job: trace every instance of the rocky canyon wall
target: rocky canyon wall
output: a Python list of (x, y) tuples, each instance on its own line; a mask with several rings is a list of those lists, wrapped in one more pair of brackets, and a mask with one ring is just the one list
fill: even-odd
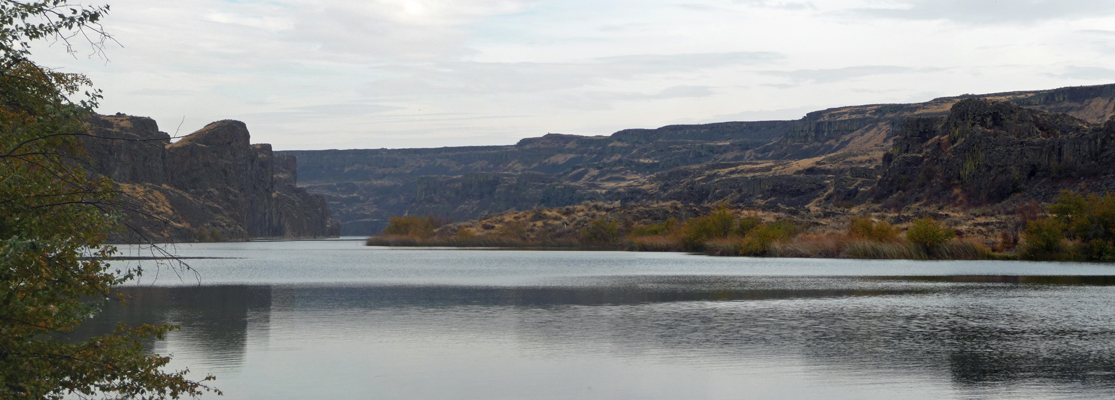
[(168, 134), (159, 131), (156, 122), (149, 118), (118, 114), (111, 116), (99, 116), (92, 119), (90, 135), (85, 142), (88, 170), (107, 176), (116, 182), (121, 194), (117, 200), (124, 213), (126, 230), (109, 233), (114, 242), (246, 240), (250, 238), (297, 238), (338, 236), (340, 226), (334, 221), (323, 196), (310, 194), (296, 185), (297, 161), (293, 155), (274, 154), (269, 144), (251, 144), (249, 132), (243, 122), (228, 120), (215, 122), (173, 143)]

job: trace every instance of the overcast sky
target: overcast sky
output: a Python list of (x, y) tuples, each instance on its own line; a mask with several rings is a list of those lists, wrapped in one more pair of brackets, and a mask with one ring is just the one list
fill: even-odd
[(670, 124), (800, 118), (807, 111), (856, 104), (919, 102), (942, 96), (1115, 83), (1115, 0), (831, 0), (809, 2), (742, 0), (677, 1), (657, 0), (106, 0), (112, 10), (104, 25), (121, 45), (107, 48), (108, 60), (66, 57), (58, 46), (36, 45), (36, 56), (45, 65), (88, 75), (105, 94), (100, 111), (155, 117), (164, 132), (186, 134), (220, 118), (246, 121), (255, 143), (272, 143), (276, 149), (385, 148), (505, 144), (551, 132), (603, 136), (624, 128), (652, 128)]

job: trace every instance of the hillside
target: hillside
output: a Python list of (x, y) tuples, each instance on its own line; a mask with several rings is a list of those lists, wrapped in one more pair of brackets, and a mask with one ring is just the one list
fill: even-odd
[[(797, 121), (734, 122), (669, 126), (656, 129), (627, 129), (608, 136), (581, 136), (554, 134), (521, 140), (517, 145), (408, 149), (298, 151), (282, 152), (299, 158), (298, 173), (308, 192), (324, 195), (346, 235), (378, 234), (391, 215), (430, 214), (462, 221), (511, 210), (566, 206), (592, 201), (627, 204), (675, 201), (688, 204), (709, 204), (723, 200), (734, 205), (768, 209), (845, 207), (893, 198), (906, 182), (887, 172), (883, 160), (913, 119), (945, 121), (956, 104), (973, 98), (999, 102), (1021, 109), (1063, 114), (1081, 129), (1106, 122), (1115, 112), (1115, 85), (938, 98), (925, 103), (852, 106), (812, 112)], [(947, 199), (952, 203), (968, 205), (1005, 199), (999, 194), (990, 197), (972, 196)], [(879, 179), (890, 175), (886, 189), (874, 189)], [(899, 141), (912, 147), (927, 144)], [(938, 199), (920, 196), (921, 201)]]
[(250, 135), (245, 125), (238, 121), (218, 121), (171, 144), (169, 134), (159, 131), (156, 122), (149, 118), (119, 114), (112, 116), (96, 116), (90, 122), (92, 128), (85, 140), (87, 170), (112, 178), (121, 194), (118, 200), (124, 213), (127, 230), (109, 233), (113, 242), (246, 240), (250, 238), (279, 237), (287, 238), (337, 236), (339, 228), (322, 196), (311, 194), (297, 186), (297, 161), (293, 155), (274, 154), (268, 144), (250, 144)]

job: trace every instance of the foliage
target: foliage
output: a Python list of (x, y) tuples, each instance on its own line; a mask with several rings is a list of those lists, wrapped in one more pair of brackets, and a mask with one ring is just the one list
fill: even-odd
[(941, 226), (934, 219), (925, 217), (914, 221), (907, 231), (906, 236), (908, 241), (929, 251), (938, 247), (946, 243), (955, 236), (955, 232), (949, 228)]
[(389, 224), (383, 231), (383, 235), (391, 235), (404, 236), (419, 239), (425, 239), (431, 237), (436, 229), (447, 224), (448, 222), (433, 216), (402, 216), (389, 218)]
[(628, 233), (628, 237), (635, 238), (635, 237), (656, 236), (662, 236), (672, 234), (679, 228), (679, 224), (677, 218), (670, 218), (662, 223), (636, 227)]
[(588, 227), (581, 231), (580, 236), (580, 240), (582, 244), (600, 246), (615, 245), (621, 242), (622, 238), (617, 220), (601, 217), (592, 221)]
[(526, 241), (528, 234), (528, 228), (525, 221), (510, 221), (501, 226), (496, 233), (496, 236), (503, 238), (515, 239), (522, 241)]
[(778, 221), (759, 225), (748, 232), (740, 243), (739, 255), (750, 256), (761, 256), (766, 255), (772, 244), (776, 242), (781, 242), (794, 238), (799, 233), (799, 229), (797, 225), (788, 221)]
[(891, 224), (885, 221), (875, 221), (871, 218), (857, 216), (852, 218), (849, 223), (848, 232), (851, 237), (858, 239), (880, 242), (899, 242), (898, 229)]
[(1064, 224), (1066, 237), (1080, 244), (1077, 256), (1087, 261), (1115, 261), (1115, 194), (1108, 193), (1102, 196), (1094, 194), (1084, 195), (1075, 192), (1067, 191), (1060, 194), (1055, 203), (1049, 206), (1049, 210), (1060, 223)]
[(731, 237), (742, 237), (759, 225), (759, 220), (755, 218), (737, 218), (726, 206), (722, 206), (707, 215), (690, 219), (680, 229), (682, 247), (689, 251), (704, 251), (705, 243), (717, 239), (723, 239)]
[(140, 340), (150, 337), (162, 338), (173, 326), (119, 327), (114, 333), (78, 343), (67, 343), (52, 334), (70, 331), (96, 311), (96, 304), (113, 299), (112, 288), (136, 276), (138, 270), (116, 270), (106, 261), (116, 250), (103, 244), (106, 228), (116, 225), (110, 204), (115, 192), (107, 179), (90, 177), (72, 161), (83, 155), (79, 137), (87, 131), (83, 121), (96, 104), (100, 93), (88, 87), (90, 83), (83, 75), (52, 71), (29, 61), (31, 42), (52, 37), (66, 43), (68, 38), (89, 29), (99, 34), (97, 23), (108, 8), (70, 5), (64, 0), (17, 1), (0, 0), (0, 201), (0, 333), (0, 398), (60, 398), (65, 395), (84, 397), (161, 398), (198, 395), (210, 388), (186, 378), (184, 372), (163, 372), (169, 358), (145, 354)]
[(1065, 223), (1053, 218), (1045, 218), (1032, 221), (1027, 224), (1023, 236), (1025, 243), (1020, 251), (1020, 258), (1028, 260), (1060, 260), (1068, 257), (1068, 253), (1062, 243), (1064, 239)]

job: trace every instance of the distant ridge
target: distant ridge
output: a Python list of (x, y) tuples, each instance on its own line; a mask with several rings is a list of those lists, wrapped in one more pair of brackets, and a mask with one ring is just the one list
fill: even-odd
[(887, 172), (882, 157), (891, 151), (908, 118), (944, 119), (961, 100), (981, 99), (1043, 112), (1060, 113), (1098, 127), (1115, 115), (1115, 84), (936, 98), (924, 103), (859, 105), (814, 111), (797, 120), (737, 122), (666, 126), (654, 129), (625, 129), (606, 136), (548, 135), (520, 140), (516, 145), (408, 149), (285, 151), (299, 159), (298, 173), (308, 191), (325, 196), (345, 234), (360, 235), (378, 234), (391, 215), (432, 214), (461, 221), (504, 211), (570, 205), (590, 201), (630, 203), (673, 201), (699, 205), (725, 201), (742, 206), (801, 208), (845, 207), (883, 199), (873, 188)]

